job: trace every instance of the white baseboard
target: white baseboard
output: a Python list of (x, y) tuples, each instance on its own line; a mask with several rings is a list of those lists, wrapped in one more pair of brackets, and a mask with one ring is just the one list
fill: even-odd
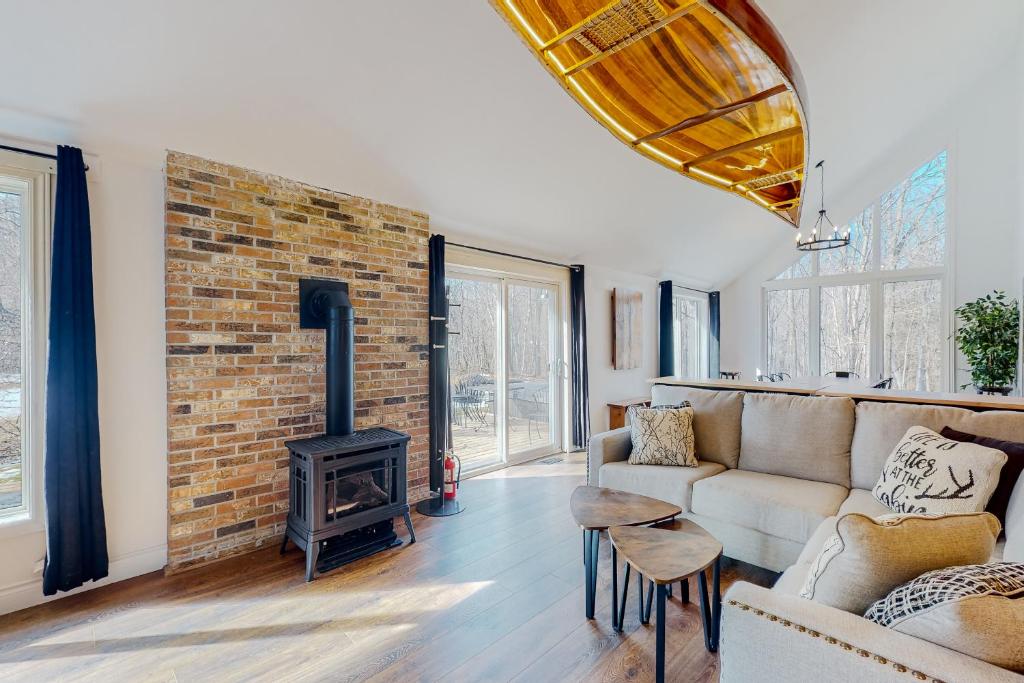
[(42, 592), (42, 580), (41, 576), (0, 588), (0, 615), (16, 611), (144, 574), (163, 569), (167, 560), (167, 546), (163, 544), (110, 559), (108, 576), (100, 581), (90, 582), (76, 589), (51, 596), (44, 596)]

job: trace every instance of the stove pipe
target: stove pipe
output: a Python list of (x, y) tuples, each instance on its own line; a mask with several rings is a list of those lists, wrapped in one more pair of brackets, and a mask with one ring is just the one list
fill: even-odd
[(332, 436), (344, 436), (352, 433), (354, 429), (354, 312), (346, 292), (339, 290), (321, 290), (314, 292), (314, 306), (322, 311), (326, 319), (326, 434)]
[(326, 435), (331, 436), (346, 436), (354, 432), (354, 311), (348, 296), (348, 286), (346, 282), (324, 279), (304, 278), (299, 280), (300, 327), (304, 329), (326, 329)]

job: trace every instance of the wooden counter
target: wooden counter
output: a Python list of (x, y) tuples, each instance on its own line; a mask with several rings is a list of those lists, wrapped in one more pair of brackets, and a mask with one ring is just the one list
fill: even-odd
[(824, 377), (801, 378), (782, 382), (760, 382), (745, 380), (689, 380), (668, 376), (650, 380), (651, 384), (671, 385), (713, 389), (786, 393), (803, 395), (844, 396), (858, 400), (956, 406), (977, 410), (1007, 410), (1024, 411), (1024, 397), (1014, 396), (1009, 397), (963, 393), (936, 393), (873, 389), (861, 380)]

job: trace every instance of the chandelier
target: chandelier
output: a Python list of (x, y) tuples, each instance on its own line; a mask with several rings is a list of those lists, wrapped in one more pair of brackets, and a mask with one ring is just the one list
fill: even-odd
[[(824, 160), (818, 162), (815, 167), (821, 170), (821, 201), (817, 219), (811, 232), (807, 239), (803, 239), (801, 232), (796, 235), (796, 246), (799, 251), (817, 251), (833, 249), (847, 246), (850, 241), (849, 237), (850, 233), (848, 229), (842, 234), (828, 216), (824, 204)], [(828, 228), (831, 228), (831, 234), (827, 235)]]

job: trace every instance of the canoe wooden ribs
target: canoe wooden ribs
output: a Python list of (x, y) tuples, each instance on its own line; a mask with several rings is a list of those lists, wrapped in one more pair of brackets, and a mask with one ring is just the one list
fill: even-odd
[(564, 0), (489, 0), (550, 73), (585, 110), (614, 135), (644, 156), (691, 178), (746, 198), (791, 224), (798, 225), (808, 144), (801, 73), (782, 39), (752, 0)]

